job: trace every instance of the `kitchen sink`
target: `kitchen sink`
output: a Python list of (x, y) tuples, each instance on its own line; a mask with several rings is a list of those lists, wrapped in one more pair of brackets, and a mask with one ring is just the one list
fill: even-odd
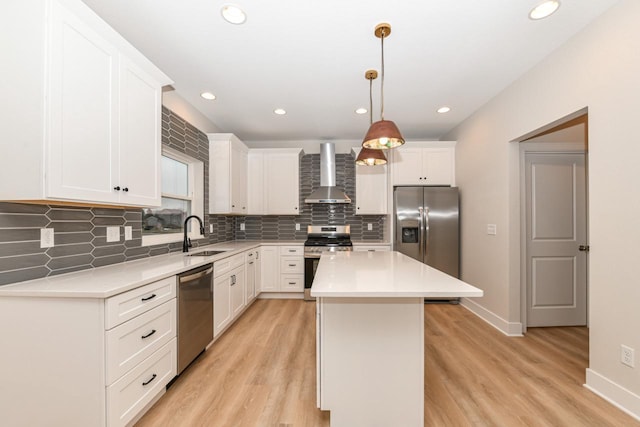
[(206, 250), (204, 251), (192, 253), (189, 253), (188, 256), (211, 256), (216, 255), (227, 251), (221, 250)]

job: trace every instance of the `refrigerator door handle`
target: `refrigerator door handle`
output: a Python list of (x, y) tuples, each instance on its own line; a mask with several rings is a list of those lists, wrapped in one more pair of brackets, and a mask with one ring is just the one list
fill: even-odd
[(424, 253), (424, 258), (426, 263), (426, 258), (428, 257), (429, 251), (429, 208), (425, 207), (423, 213), (424, 211), (424, 231), (425, 237), (423, 241), (425, 246)]
[(423, 207), (418, 207), (419, 213), (419, 242), (418, 240), (419, 256), (420, 260), (424, 260), (424, 248), (423, 248), (425, 236), (424, 233), (425, 230), (424, 217)]

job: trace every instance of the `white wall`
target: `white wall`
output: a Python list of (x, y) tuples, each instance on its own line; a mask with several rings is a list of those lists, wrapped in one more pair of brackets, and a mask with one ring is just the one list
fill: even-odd
[[(624, 344), (636, 349), (636, 354), (640, 355), (640, 253), (638, 243), (640, 239), (640, 141), (637, 130), (640, 110), (640, 0), (623, 0), (482, 108), (444, 138), (458, 141), (456, 153), (457, 180), (462, 196), (462, 278), (485, 290), (485, 297), (477, 301), (483, 308), (510, 322), (520, 321), (519, 180), (518, 144), (511, 141), (588, 106), (589, 122), (589, 228), (591, 251), (589, 257), (590, 297), (590, 367), (591, 379), (600, 378), (600, 382), (589, 385), (640, 415), (640, 360), (636, 360), (636, 370), (620, 364), (620, 345)], [(497, 223), (498, 236), (488, 236), (485, 232), (487, 223)]]
[(174, 90), (163, 92), (162, 101), (163, 105), (204, 133), (212, 133), (221, 132), (214, 123), (210, 121), (207, 117), (194, 107)]

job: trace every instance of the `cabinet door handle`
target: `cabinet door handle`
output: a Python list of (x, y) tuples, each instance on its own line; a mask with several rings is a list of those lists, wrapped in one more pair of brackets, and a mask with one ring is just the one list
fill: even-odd
[(299, 207), (294, 207), (294, 210), (297, 210), (298, 208)]
[(231, 282), (230, 286), (232, 286), (236, 284), (236, 275), (232, 275), (231, 278)]
[(255, 263), (252, 261), (248, 263), (250, 264), (248, 265), (251, 265)]
[(154, 294), (150, 295), (151, 296), (141, 298), (141, 301), (145, 302), (151, 300), (157, 296), (156, 294)]
[(151, 378), (147, 381), (143, 382), (142, 385), (145, 386), (151, 383), (157, 376), (157, 374), (153, 374)]
[(122, 190), (122, 191), (127, 192), (129, 191), (128, 187), (124, 187)]
[(113, 188), (115, 191), (120, 191), (121, 188), (119, 187), (121, 186), (117, 186)]
[(154, 328), (152, 331), (145, 335), (141, 336), (141, 339), (145, 339), (148, 338), (156, 333), (156, 331)]

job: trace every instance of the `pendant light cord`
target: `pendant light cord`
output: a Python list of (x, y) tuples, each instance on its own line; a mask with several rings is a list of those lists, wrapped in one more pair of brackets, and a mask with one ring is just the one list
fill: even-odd
[(384, 77), (385, 73), (384, 62), (385, 64), (384, 57), (384, 39), (386, 34), (385, 33), (385, 32), (383, 28), (381, 31), (381, 120), (384, 120)]
[(372, 101), (372, 86), (373, 78), (371, 77), (369, 77), (370, 87), (370, 106), (369, 110), (370, 116), (370, 126), (373, 122)]

